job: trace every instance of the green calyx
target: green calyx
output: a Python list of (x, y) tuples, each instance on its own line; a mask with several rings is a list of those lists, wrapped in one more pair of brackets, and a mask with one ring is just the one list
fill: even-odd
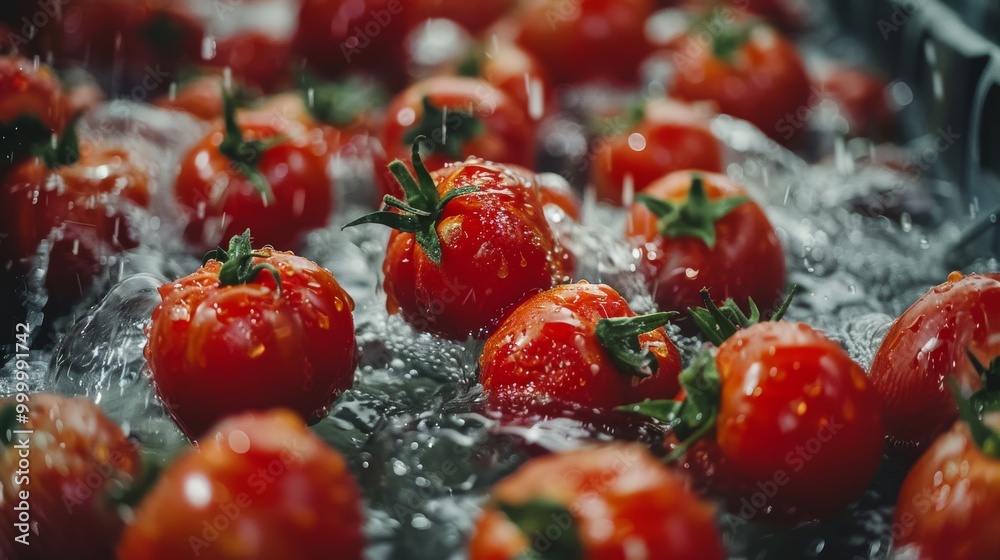
[(721, 380), (715, 364), (715, 355), (709, 351), (704, 351), (695, 356), (691, 363), (679, 376), (678, 380), (685, 393), (685, 399), (681, 401), (667, 400), (646, 401), (639, 403), (620, 407), (616, 410), (638, 413), (667, 423), (681, 443), (666, 457), (667, 462), (677, 460), (686, 452), (689, 447), (709, 433), (714, 428), (719, 412), (721, 393)]
[(396, 160), (389, 164), (390, 170), (403, 189), (405, 201), (386, 194), (383, 200), (385, 206), (392, 209), (379, 211), (364, 216), (347, 224), (343, 228), (369, 223), (384, 225), (402, 232), (413, 233), (418, 244), (435, 264), (440, 265), (442, 254), (441, 244), (437, 229), (437, 224), (444, 209), (449, 202), (457, 197), (478, 191), (479, 187), (467, 186), (452, 189), (440, 198), (434, 180), (422, 162), (418, 149), (424, 137), (418, 137), (413, 140), (411, 156), (415, 177), (401, 160)]
[(41, 158), (49, 169), (53, 169), (72, 165), (78, 162), (80, 157), (79, 140), (77, 130), (77, 123), (80, 115), (76, 115), (65, 127), (62, 137), (57, 140), (53, 137), (49, 143), (36, 145), (32, 151), (35, 156)]
[(237, 104), (232, 92), (227, 88), (223, 88), (223, 100), (225, 131), (225, 135), (219, 146), (219, 152), (227, 158), (238, 172), (248, 179), (258, 192), (264, 197), (265, 203), (274, 202), (274, 196), (266, 177), (258, 170), (258, 164), (268, 149), (285, 141), (280, 135), (264, 140), (246, 141), (236, 119), (236, 112)]
[(946, 381), (949, 389), (957, 401), (960, 419), (967, 424), (972, 439), (985, 454), (993, 458), (1000, 458), (1000, 433), (984, 423), (982, 419), (983, 407), (972, 398), (965, 398), (954, 377), (948, 377)]
[(480, 135), (486, 130), (481, 120), (469, 113), (454, 109), (436, 107), (426, 95), (422, 100), (423, 113), (419, 122), (406, 131), (403, 141), (412, 144), (418, 141), (429, 148), (431, 153), (440, 153), (457, 160), (462, 158), (463, 147), (471, 140)]
[(208, 252), (203, 259), (203, 264), (213, 259), (223, 264), (218, 274), (221, 286), (230, 286), (248, 284), (254, 281), (262, 271), (267, 271), (273, 276), (278, 288), (279, 296), (282, 288), (282, 281), (278, 270), (272, 265), (268, 263), (253, 264), (253, 258), (266, 258), (268, 254), (254, 251), (251, 242), (251, 233), (248, 228), (244, 233), (233, 237), (230, 241), (228, 252), (220, 247)]
[(753, 19), (741, 22), (731, 22), (722, 9), (712, 9), (694, 21), (691, 26), (692, 31), (700, 31), (712, 38), (712, 53), (715, 58), (728, 64), (733, 62), (736, 55), (749, 39), (754, 29), (763, 23), (758, 19)]
[(980, 413), (988, 411), (1000, 411), (1000, 357), (992, 359), (988, 366), (984, 366), (968, 348), (966, 354), (975, 369), (980, 376), (983, 382), (982, 388), (975, 392), (969, 399)]
[(640, 99), (629, 105), (623, 112), (607, 117), (594, 119), (589, 123), (588, 128), (591, 133), (601, 137), (618, 136), (636, 128), (645, 117), (646, 108), (646, 104), (644, 100)]
[(653, 197), (646, 194), (640, 194), (635, 197), (637, 202), (644, 204), (658, 219), (657, 225), (659, 233), (667, 238), (690, 237), (701, 239), (709, 249), (713, 249), (716, 242), (715, 223), (749, 199), (745, 196), (726, 197), (709, 201), (701, 175), (692, 174), (691, 186), (686, 200), (682, 202), (674, 202)]
[(140, 465), (139, 473), (128, 485), (107, 495), (108, 502), (113, 506), (125, 506), (131, 508), (136, 507), (155, 485), (163, 470), (153, 459), (140, 455)]
[(582, 542), (572, 513), (563, 505), (553, 501), (539, 498), (522, 504), (497, 503), (496, 507), (522, 532), (529, 544), (529, 550), (516, 558), (516, 560), (578, 560), (584, 557)]
[(594, 331), (598, 341), (622, 373), (642, 378), (650, 377), (658, 371), (658, 360), (647, 348), (642, 347), (639, 336), (661, 327), (678, 314), (674, 312), (660, 312), (633, 317), (609, 318), (599, 320)]
[(299, 74), (299, 81), (305, 106), (313, 118), (320, 122), (339, 127), (346, 126), (356, 121), (360, 116), (373, 110), (384, 102), (385, 92), (375, 85), (356, 78), (349, 78), (341, 82), (324, 82), (303, 69)]
[[(708, 289), (704, 288), (699, 293), (705, 307), (695, 308), (688, 308), (688, 312), (708, 341), (717, 346), (733, 335), (739, 330), (761, 322), (761, 318), (759, 310), (752, 298), (748, 298), (749, 317), (742, 311), (732, 298), (726, 299), (720, 308), (712, 301)], [(798, 285), (792, 285), (778, 310), (771, 316), (770, 321), (779, 321), (785, 314), (798, 290)]]

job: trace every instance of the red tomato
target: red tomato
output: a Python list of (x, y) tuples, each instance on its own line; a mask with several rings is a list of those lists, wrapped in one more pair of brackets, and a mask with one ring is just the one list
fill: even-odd
[(260, 242), (280, 248), (293, 248), (305, 231), (325, 226), (334, 204), (332, 182), (327, 174), (325, 153), (327, 147), (311, 144), (311, 139), (300, 134), (285, 134), (294, 131), (288, 124), (275, 125), (243, 119), (237, 124), (235, 114), (229, 114), (224, 127), (219, 126), (191, 149), (182, 160), (176, 182), (175, 195), (188, 221), (185, 233), (186, 239), (197, 247), (208, 249), (249, 228)]
[(26, 115), (34, 116), (50, 131), (60, 133), (67, 119), (66, 102), (58, 77), (47, 65), (35, 63), (27, 59), (14, 55), (0, 56), (0, 124), (9, 125), (17, 118)]
[(418, 25), (428, 19), (437, 18), (445, 18), (456, 22), (473, 35), (477, 35), (484, 31), (494, 22), (515, 5), (515, 0), (484, 0), (477, 2), (469, 2), (465, 0), (409, 0), (404, 11), (410, 27)]
[(630, 181), (634, 192), (639, 192), (661, 177), (672, 172), (691, 169), (715, 172), (722, 172), (722, 145), (709, 129), (709, 122), (713, 114), (702, 105), (688, 105), (668, 100), (648, 102), (639, 122), (620, 133), (612, 135), (599, 144), (592, 157), (593, 165), (592, 180), (600, 200), (616, 205), (622, 205), (624, 185)]
[(141, 503), (118, 548), (117, 558), (124, 560), (218, 560), (238, 558), (249, 560), (284, 558), (331, 558), (359, 560), (363, 557), (364, 540), (359, 489), (343, 458), (316, 436), (291, 411), (275, 410), (264, 413), (249, 413), (227, 419), (210, 431), (211, 436), (200, 443), (198, 450), (190, 450), (173, 463)]
[(716, 439), (721, 450), (741, 476), (748, 481), (766, 480), (785, 468), (789, 478), (770, 505), (798, 518), (821, 517), (834, 513), (861, 494), (880, 465), (883, 433), (882, 412), (877, 393), (869, 384), (862, 369), (848, 357), (840, 345), (805, 325), (783, 322), (765, 322), (740, 331), (721, 346), (716, 361), (722, 384)]
[[(83, 63), (105, 87), (115, 88), (114, 94), (128, 95), (132, 100), (141, 101), (152, 96), (152, 91), (165, 91), (180, 67), (200, 62), (204, 27), (181, 3), (174, 0), (59, 0), (60, 15), (49, 19), (50, 24), (39, 27), (37, 37), (30, 40), (38, 52), (51, 53), (58, 64)], [(24, 15), (31, 18), (45, 12), (36, 1), (26, 4)]]
[[(696, 26), (675, 41), (668, 53), (675, 71), (670, 93), (675, 97), (690, 101), (706, 100), (715, 102), (721, 112), (749, 121), (769, 136), (787, 145), (793, 144), (803, 125), (797, 116), (810, 108), (811, 83), (795, 46), (773, 29), (755, 22), (738, 21), (720, 17), (704, 25), (721, 26), (721, 30)], [(706, 45), (706, 37), (713, 39)]]
[(850, 136), (871, 138), (875, 140), (891, 140), (895, 134), (897, 125), (895, 112), (890, 105), (886, 92), (886, 83), (880, 78), (859, 70), (836, 67), (826, 72), (819, 80), (818, 86), (825, 96), (835, 101), (840, 108), (841, 114), (847, 119)]
[(55, 245), (49, 253), (45, 280), (50, 304), (59, 307), (72, 303), (89, 288), (94, 278), (103, 268), (102, 259), (137, 245), (131, 234), (131, 222), (124, 211), (124, 201), (145, 207), (149, 205), (152, 164), (132, 150), (114, 144), (85, 142), (72, 150), (79, 149), (78, 159), (53, 162), (52, 168), (41, 158), (30, 159), (10, 170), (4, 178), (0, 196), (0, 230), (7, 235), (0, 243), (0, 261), (14, 263), (17, 270), (28, 270), (40, 244), (46, 238), (53, 237)]
[(558, 84), (603, 80), (629, 85), (637, 82), (639, 62), (650, 52), (651, 46), (645, 35), (645, 21), (654, 12), (650, 0), (531, 0), (524, 4), (518, 15), (517, 41), (527, 50), (539, 58), (553, 79)]
[(465, 61), (456, 69), (463, 75), (479, 77), (505, 93), (533, 120), (538, 120), (546, 113), (547, 105), (551, 92), (551, 81), (546, 70), (537, 58), (509, 39), (499, 39), (477, 46)]
[[(107, 418), (97, 406), (84, 398), (70, 398), (47, 393), (34, 393), (27, 402), (27, 422), (18, 422), (15, 398), (0, 401), (0, 518), (0, 557), (24, 560), (66, 558), (108, 558), (113, 556), (114, 547), (124, 526), (114, 503), (141, 472), (137, 448), (116, 423)], [(7, 430), (34, 430), (29, 434), (14, 434)]]
[(229, 68), (232, 72), (232, 76), (244, 83), (259, 87), (266, 91), (271, 91), (278, 87), (287, 76), (287, 64), (291, 51), (290, 39), (281, 40), (259, 31), (244, 31), (218, 40), (215, 56), (206, 62), (217, 68)]
[(398, 86), (405, 84), (405, 71), (403, 67), (406, 26), (404, 11), (409, 5), (403, 0), (303, 0), (299, 14), (297, 31), (292, 46), (294, 52), (304, 58), (309, 65), (328, 75), (335, 76), (348, 71), (365, 71), (377, 75), (391, 85)]
[(224, 113), (223, 100), (223, 76), (216, 74), (209, 74), (192, 80), (177, 87), (176, 91), (166, 95), (161, 96), (153, 101), (154, 105), (162, 108), (185, 112), (199, 119), (206, 121), (212, 121), (222, 118)]
[[(194, 440), (224, 415), (279, 406), (292, 408), (309, 422), (321, 420), (335, 397), (352, 386), (356, 359), (352, 300), (329, 272), (311, 261), (286, 252), (273, 251), (268, 247), (251, 253), (249, 232), (233, 239), (223, 263), (213, 259), (195, 273), (159, 288), (163, 301), (153, 312), (145, 354), (158, 395), (183, 431)], [(275, 282), (274, 273), (281, 277), (280, 290)]]
[(533, 169), (535, 153), (535, 127), (519, 105), (503, 92), (484, 81), (470, 78), (439, 76), (415, 83), (396, 97), (388, 107), (382, 136), (384, 145), (389, 154), (405, 161), (416, 137), (422, 135), (426, 137), (421, 147), (428, 151), (424, 162), (429, 170), (436, 170), (448, 163), (474, 156), (493, 162), (522, 165)]
[[(404, 318), (418, 329), (435, 333), (451, 339), (485, 338), (514, 307), (531, 294), (550, 288), (565, 277), (561, 248), (556, 242), (545, 218), (537, 189), (530, 188), (531, 180), (512, 169), (500, 165), (472, 160), (446, 167), (429, 175), (420, 160), (415, 143), (413, 161), (417, 179), (413, 178), (402, 162), (393, 163), (393, 170), (406, 192), (406, 203), (427, 215), (417, 215), (393, 206), (403, 212), (381, 212), (358, 220), (349, 225), (371, 222), (382, 223), (395, 229), (390, 236), (383, 268), (389, 313), (401, 312)], [(394, 200), (387, 195), (387, 205)]]
[(933, 288), (910, 307), (893, 323), (875, 356), (871, 368), (871, 382), (882, 398), (885, 410), (886, 427), (889, 443), (898, 448), (923, 449), (956, 420), (958, 412), (954, 399), (945, 385), (945, 376), (955, 375), (962, 390), (975, 391), (982, 387), (982, 380), (966, 353), (971, 352), (981, 364), (988, 364), (1000, 354), (1000, 328), (991, 318), (1000, 307), (1000, 274), (974, 275), (964, 276), (953, 272), (946, 282)]
[[(893, 526), (893, 545), (901, 557), (925, 560), (975, 560), (995, 557), (1000, 549), (1000, 460), (996, 449), (986, 451), (974, 440), (966, 423), (961, 421), (934, 441), (908, 474), (900, 491)], [(1000, 430), (1000, 414), (994, 412), (985, 416), (982, 422), (992, 431)]]
[[(738, 201), (747, 194), (743, 188), (722, 175), (679, 171), (657, 180), (640, 194), (657, 200), (684, 205), (685, 210), (670, 224), (661, 224), (655, 214), (641, 201), (632, 205), (625, 234), (634, 239), (643, 254), (640, 272), (646, 278), (659, 309), (682, 312), (701, 305), (700, 290), (707, 287), (717, 305), (732, 297), (744, 310), (748, 298), (752, 298), (763, 310), (777, 306), (784, 286), (785, 267), (783, 250), (773, 228), (761, 208), (751, 200)], [(695, 176), (700, 177), (707, 199), (702, 196), (690, 196)], [(719, 211), (733, 208), (719, 218)]]
[(481, 367), (480, 380), (493, 402), (497, 404), (552, 401), (598, 408), (611, 408), (647, 399), (670, 399), (678, 392), (677, 375), (680, 370), (680, 355), (661, 326), (670, 318), (664, 313), (638, 318), (621, 296), (609, 286), (582, 283), (556, 287), (528, 298), (508, 316), (487, 341), (479, 362)]
[(546, 551), (554, 558), (586, 558), (590, 560), (617, 560), (639, 555), (654, 558), (713, 560), (727, 558), (711, 506), (700, 501), (685, 489), (683, 483), (639, 445), (609, 444), (560, 453), (531, 460), (494, 487), (491, 498), (477, 524), (469, 546), (469, 560), (508, 560), (533, 556)]

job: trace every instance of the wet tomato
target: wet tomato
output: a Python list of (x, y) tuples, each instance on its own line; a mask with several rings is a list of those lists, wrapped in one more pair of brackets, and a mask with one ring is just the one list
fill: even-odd
[(207, 62), (218, 69), (229, 68), (233, 77), (249, 85), (258, 87), (265, 91), (272, 91), (282, 84), (282, 81), (288, 78), (288, 60), (291, 50), (289, 39), (282, 40), (260, 31), (244, 31), (217, 40), (216, 55)]
[(638, 244), (643, 260), (638, 271), (644, 275), (660, 310), (684, 312), (701, 304), (700, 290), (707, 287), (716, 303), (732, 297), (744, 309), (750, 297), (764, 309), (772, 309), (779, 300), (784, 286), (785, 267), (783, 250), (774, 230), (760, 206), (747, 198), (743, 188), (722, 175), (679, 171), (662, 178), (641, 192), (630, 210), (626, 234)]
[(153, 312), (145, 353), (159, 397), (182, 430), (193, 439), (200, 437), (210, 425), (229, 414), (281, 406), (293, 409), (310, 423), (324, 417), (333, 399), (352, 385), (356, 359), (352, 300), (328, 271), (304, 258), (270, 249), (251, 250), (249, 231), (231, 240), (228, 252), (214, 251), (214, 257), (195, 273), (160, 287), (162, 302)]
[(505, 93), (533, 120), (538, 120), (546, 113), (551, 92), (551, 81), (546, 70), (538, 59), (519, 45), (508, 39), (498, 39), (493, 42), (476, 45), (456, 69), (460, 75), (481, 78)]
[(987, 413), (977, 426), (982, 439), (977, 438), (965, 421), (956, 422), (951, 429), (936, 439), (909, 472), (900, 491), (893, 526), (893, 544), (900, 557), (924, 560), (970, 560), (995, 557), (1000, 549), (1000, 446), (1000, 412)]
[[(661, 418), (674, 421), (676, 428), (670, 439), (672, 455), (698, 485), (723, 498), (729, 510), (744, 522), (792, 523), (829, 517), (860, 496), (871, 480), (881, 462), (884, 433), (880, 400), (861, 369), (838, 344), (807, 325), (782, 321), (755, 323), (734, 333), (719, 346), (716, 356), (702, 352), (679, 378), (686, 397), (681, 403), (667, 402)], [(637, 404), (638, 410), (655, 405)]]
[(0, 56), (0, 123), (9, 127), (18, 117), (31, 116), (38, 120), (48, 132), (60, 133), (67, 119), (66, 100), (58, 78), (53, 70), (46, 65), (33, 62), (25, 58), (13, 55)]
[(590, 560), (617, 560), (638, 554), (653, 558), (713, 560), (727, 558), (716, 523), (713, 508), (687, 491), (680, 479), (639, 445), (610, 444), (597, 447), (588, 447), (533, 459), (495, 486), (469, 544), (470, 560), (510, 560), (541, 555), (554, 558), (586, 558)]
[(680, 370), (680, 355), (661, 326), (671, 317), (665, 312), (637, 317), (622, 297), (609, 286), (584, 283), (558, 286), (530, 297), (514, 310), (488, 339), (480, 360), (480, 380), (495, 404), (551, 401), (597, 408), (610, 408), (647, 399), (670, 399), (678, 392), (677, 376)]
[(228, 418), (209, 431), (197, 450), (190, 450), (172, 464), (139, 506), (120, 543), (117, 558), (124, 560), (218, 560), (238, 558), (250, 560), (281, 558), (337, 558), (361, 560), (364, 543), (359, 489), (343, 458), (312, 433), (295, 414), (283, 409), (248, 414)]
[(637, 82), (639, 62), (650, 52), (651, 46), (645, 35), (645, 21), (654, 12), (650, 0), (582, 0), (575, 2), (560, 0), (532, 0), (524, 3), (517, 15), (516, 41), (528, 51), (539, 58), (554, 81), (559, 84), (604, 80), (628, 85)]
[(677, 98), (690, 101), (714, 101), (721, 112), (749, 121), (766, 134), (786, 145), (793, 145), (805, 124), (796, 116), (810, 108), (811, 83), (795, 46), (770, 27), (756, 22), (716, 16), (696, 24), (669, 47), (669, 56), (675, 71), (670, 93)]
[(333, 186), (326, 169), (325, 147), (317, 148), (305, 137), (282, 122), (277, 125), (248, 120), (237, 122), (235, 107), (229, 97), (224, 105), (225, 125), (211, 131), (183, 157), (175, 185), (175, 196), (187, 221), (184, 237), (198, 249), (211, 248), (248, 228), (252, 229), (260, 242), (284, 249), (294, 248), (305, 231), (326, 225), (334, 203)]
[(891, 326), (876, 354), (870, 369), (871, 382), (882, 398), (885, 410), (886, 427), (889, 443), (900, 449), (923, 449), (958, 418), (958, 409), (945, 384), (946, 376), (954, 375), (963, 391), (975, 391), (983, 387), (983, 382), (969, 354), (982, 364), (988, 364), (1000, 355), (1000, 339), (996, 322), (991, 319), (1000, 307), (1000, 274), (964, 275), (953, 273), (946, 282), (931, 289), (900, 316)]
[(592, 181), (596, 189), (599, 200), (622, 206), (624, 186), (630, 183), (633, 193), (642, 190), (659, 178), (672, 172), (684, 170), (722, 171), (722, 145), (709, 129), (709, 122), (713, 115), (704, 104), (685, 104), (669, 100), (661, 100), (647, 103), (640, 116), (623, 131), (612, 135), (599, 144), (593, 154)]
[(415, 178), (401, 161), (392, 162), (391, 168), (405, 193), (405, 201), (387, 195), (384, 202), (390, 210), (374, 213), (349, 224), (378, 223), (393, 227), (383, 267), (389, 312), (401, 312), (404, 318), (418, 329), (454, 339), (485, 338), (511, 309), (531, 294), (550, 288), (565, 277), (561, 248), (555, 240), (544, 215), (538, 189), (531, 187), (531, 179), (506, 166), (471, 159), (429, 174), (419, 158), (419, 139), (412, 148), (412, 164), (416, 172)]
[(141, 470), (137, 447), (126, 436), (120, 427), (89, 400), (35, 392), (22, 404), (11, 398), (0, 401), (0, 515), (0, 557), (23, 560), (67, 558), (110, 558), (124, 525), (117, 511), (117, 503), (138, 477)]
[(534, 167), (535, 145), (535, 126), (518, 104), (503, 92), (486, 81), (465, 77), (437, 76), (415, 83), (396, 97), (388, 107), (382, 136), (383, 144), (390, 156), (405, 160), (415, 139), (422, 136), (421, 146), (427, 168), (432, 171), (440, 168), (446, 164), (473, 156), (494, 162)]
[(875, 75), (860, 70), (841, 67), (833, 67), (822, 74), (817, 85), (825, 97), (833, 100), (839, 107), (841, 114), (847, 121), (849, 136), (870, 138), (876, 141), (887, 141), (893, 139), (897, 126), (895, 113), (890, 104), (886, 91), (887, 85), (883, 79)]

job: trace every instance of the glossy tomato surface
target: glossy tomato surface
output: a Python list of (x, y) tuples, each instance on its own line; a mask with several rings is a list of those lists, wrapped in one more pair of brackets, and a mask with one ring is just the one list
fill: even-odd
[[(261, 245), (268, 244), (280, 249), (293, 249), (305, 231), (326, 225), (334, 204), (332, 183), (327, 174), (325, 148), (317, 148), (305, 137), (283, 135), (288, 129), (262, 123), (248, 123), (241, 120), (245, 140), (271, 140), (279, 136), (280, 142), (267, 148), (259, 158), (257, 169), (266, 178), (272, 196), (267, 199), (247, 177), (219, 149), (226, 135), (220, 125), (183, 156), (176, 182), (175, 196), (187, 220), (185, 238), (199, 250), (211, 249), (249, 228)], [(246, 146), (246, 151), (253, 152), (257, 149)]]
[[(762, 208), (751, 200), (747, 200), (715, 222), (715, 245), (710, 248), (702, 238), (688, 236), (666, 237), (660, 233), (655, 215), (642, 203), (633, 203), (626, 226), (626, 236), (634, 240), (644, 255), (639, 271), (644, 275), (660, 310), (684, 312), (690, 307), (699, 307), (703, 304), (698, 292), (703, 288), (709, 289), (713, 301), (720, 305), (726, 298), (732, 298), (743, 309), (750, 297), (763, 310), (776, 308), (781, 299), (785, 278), (785, 263), (784, 252), (775, 232)], [(692, 171), (679, 171), (662, 178), (641, 192), (658, 199), (680, 202), (687, 200), (693, 177)], [(712, 200), (747, 195), (742, 187), (721, 174), (697, 173), (702, 179), (708, 198)]]
[[(994, 557), (1000, 550), (1000, 458), (983, 451), (972, 438), (965, 422), (960, 421), (934, 441), (907, 475), (899, 494), (893, 527), (894, 544), (904, 557), (922, 560), (969, 560)], [(1000, 428), (1000, 415), (985, 416), (984, 423), (995, 430)]]
[(631, 184), (633, 193), (641, 191), (658, 179), (670, 173), (683, 170), (722, 171), (722, 145), (709, 129), (709, 122), (713, 115), (705, 104), (686, 104), (668, 100), (659, 100), (647, 103), (642, 119), (632, 127), (603, 141), (592, 155), (593, 166), (592, 178), (599, 200), (620, 206), (624, 203), (623, 193), (626, 183)]
[[(553, 535), (562, 539), (570, 530), (578, 536), (584, 558), (592, 560), (623, 560), (640, 551), (652, 558), (713, 560), (726, 558), (722, 540), (715, 523), (715, 513), (712, 507), (700, 501), (685, 489), (680, 479), (639, 445), (607, 444), (558, 453), (532, 460), (495, 486), (469, 544), (469, 560), (513, 560), (552, 544)], [(557, 528), (530, 539), (498, 508), (498, 504), (518, 506), (541, 500), (565, 508), (563, 514), (555, 514), (549, 523)]]
[(677, 376), (680, 370), (680, 355), (661, 326), (637, 337), (641, 346), (655, 357), (658, 369), (648, 377), (633, 375), (617, 366), (594, 332), (599, 320), (611, 318), (636, 317), (627, 302), (608, 285), (583, 283), (555, 287), (528, 298), (510, 314), (488, 340), (480, 359), (480, 381), (490, 394), (491, 402), (501, 405), (512, 402), (559, 402), (599, 408), (610, 408), (650, 399), (670, 399), (678, 392)]
[[(110, 558), (124, 526), (114, 503), (134, 481), (140, 471), (138, 449), (117, 424), (105, 416), (99, 407), (85, 398), (71, 398), (48, 393), (33, 393), (21, 404), (28, 412), (17, 412), (18, 403), (14, 397), (0, 401), (0, 415), (6, 425), (0, 426), (0, 499), (0, 557), (25, 560), (67, 558)], [(27, 434), (12, 434), (8, 430), (32, 431)], [(17, 414), (25, 414), (27, 422), (17, 421)]]
[[(831, 516), (859, 496), (869, 484), (881, 461), (884, 434), (882, 411), (878, 394), (866, 379), (865, 373), (839, 345), (805, 324), (780, 321), (759, 323), (736, 333), (719, 347), (716, 363), (721, 380), (721, 398), (716, 430), (716, 441), (723, 457), (745, 489), (743, 495), (726, 497), (731, 510), (750, 520), (800, 521)], [(740, 509), (746, 507), (743, 500), (750, 505), (749, 515)]]
[(958, 408), (945, 383), (947, 376), (954, 375), (960, 387), (969, 393), (982, 387), (982, 380), (967, 355), (968, 350), (983, 364), (988, 364), (1000, 354), (1000, 340), (997, 323), (991, 319), (1000, 307), (1000, 275), (992, 274), (963, 276), (954, 272), (946, 282), (930, 290), (894, 321), (874, 358), (871, 368), (871, 382), (882, 397), (885, 409), (887, 434), (890, 444), (903, 449), (921, 449), (928, 445), (958, 418)]
[(414, 327), (450, 338), (463, 339), (469, 336), (484, 338), (496, 327), (506, 314), (531, 294), (544, 290), (563, 280), (565, 273), (561, 247), (556, 242), (546, 221), (537, 189), (529, 187), (531, 180), (514, 170), (494, 164), (472, 160), (433, 172), (441, 196), (458, 187), (475, 186), (480, 190), (453, 199), (445, 206), (436, 226), (442, 250), (440, 264), (434, 262), (416, 242), (414, 234), (395, 231), (391, 234), (383, 267), (388, 309), (400, 313)]
[(246, 284), (221, 286), (219, 275), (223, 264), (213, 259), (193, 274), (160, 287), (162, 303), (154, 310), (145, 352), (157, 393), (181, 429), (194, 440), (213, 424), (231, 413), (282, 406), (293, 409), (310, 423), (324, 417), (333, 399), (352, 385), (356, 359), (352, 299), (338, 284), (331, 273), (307, 259), (265, 248), (259, 251), (264, 257), (254, 257), (253, 264), (267, 263), (276, 268), (283, 282), (279, 293), (273, 277), (265, 270)]
[(135, 517), (122, 538), (117, 557), (121, 560), (221, 560), (225, 559), (326, 558), (361, 559), (364, 541), (359, 490), (343, 458), (312, 433), (294, 413), (282, 409), (231, 417), (213, 428), (198, 449), (183, 454), (166, 471), (135, 512)]
[(31, 115), (38, 119), (45, 127), (54, 132), (60, 132), (67, 118), (66, 101), (58, 78), (53, 70), (44, 64), (38, 64), (22, 57), (12, 55), (0, 56), (0, 123), (9, 124), (21, 115)]

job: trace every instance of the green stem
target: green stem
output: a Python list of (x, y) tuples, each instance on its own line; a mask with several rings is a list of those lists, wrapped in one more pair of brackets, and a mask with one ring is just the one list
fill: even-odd
[(204, 262), (215, 260), (223, 264), (219, 272), (219, 278), (221, 286), (230, 286), (248, 284), (255, 281), (261, 272), (267, 271), (273, 276), (278, 288), (278, 296), (282, 289), (282, 283), (279, 271), (272, 265), (268, 263), (253, 264), (253, 258), (267, 258), (267, 254), (253, 251), (251, 240), (251, 233), (248, 228), (244, 233), (233, 237), (230, 241), (228, 252), (220, 247), (207, 253), (204, 258)]
[(239, 173), (248, 179), (255, 188), (264, 198), (266, 204), (275, 201), (270, 184), (257, 167), (267, 150), (285, 141), (283, 137), (277, 136), (264, 140), (245, 140), (236, 116), (236, 103), (232, 93), (228, 88), (223, 88), (223, 100), (225, 135), (219, 146), (219, 152), (227, 158)]
[[(724, 301), (722, 306), (717, 306), (711, 298), (708, 289), (703, 288), (699, 293), (705, 307), (688, 309), (689, 314), (708, 341), (716, 346), (720, 345), (738, 331), (760, 322), (761, 317), (758, 307), (752, 298), (748, 298), (749, 316), (744, 313), (731, 297)], [(787, 311), (798, 289), (798, 285), (792, 285), (779, 308), (771, 317), (769, 321), (780, 321)]]
[(972, 439), (985, 454), (993, 458), (1000, 458), (1000, 433), (986, 425), (982, 420), (979, 411), (972, 400), (964, 397), (954, 377), (948, 377), (947, 384), (958, 405), (960, 419), (966, 423), (969, 429)]
[(655, 355), (641, 345), (639, 336), (659, 328), (678, 314), (674, 312), (660, 312), (651, 314), (632, 317), (608, 318), (599, 320), (594, 331), (596, 338), (622, 373), (642, 378), (653, 376), (658, 371), (658, 362)]
[(745, 196), (724, 197), (714, 201), (709, 199), (702, 178), (700, 174), (692, 174), (689, 192), (686, 200), (682, 202), (675, 202), (658, 198), (645, 194), (636, 195), (636, 201), (645, 205), (658, 219), (657, 225), (659, 233), (667, 238), (692, 237), (702, 240), (709, 249), (713, 249), (716, 242), (716, 222), (750, 199)]

